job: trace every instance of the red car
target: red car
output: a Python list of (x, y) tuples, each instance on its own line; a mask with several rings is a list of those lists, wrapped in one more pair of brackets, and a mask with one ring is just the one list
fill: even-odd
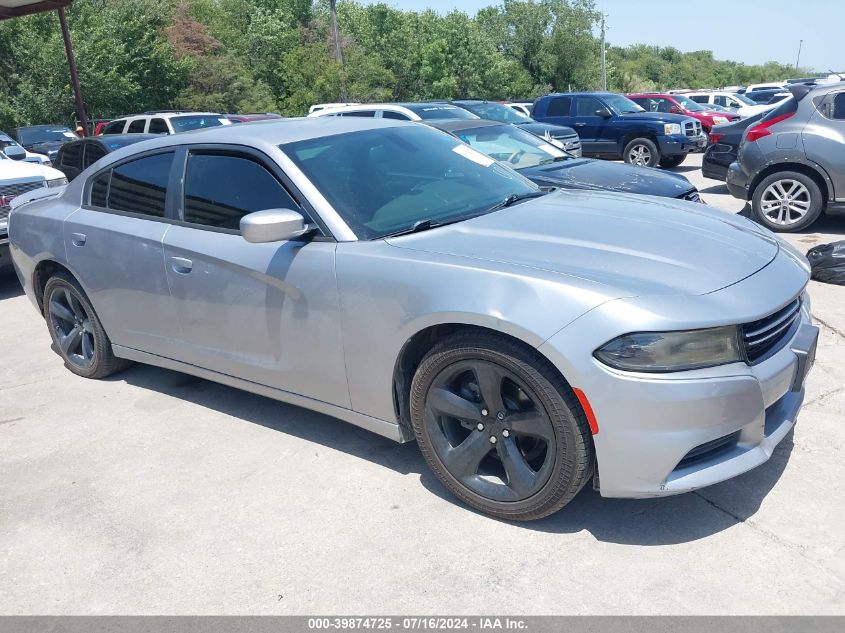
[(709, 133), (713, 126), (735, 121), (741, 118), (736, 114), (708, 109), (696, 102), (680, 94), (648, 93), (640, 94), (626, 95), (632, 100), (647, 111), (671, 113), (685, 115), (699, 120), (705, 132)]

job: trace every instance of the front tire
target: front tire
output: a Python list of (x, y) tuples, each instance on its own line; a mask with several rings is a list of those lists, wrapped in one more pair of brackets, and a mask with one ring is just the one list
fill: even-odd
[(114, 356), (110, 339), (105, 332), (90, 302), (78, 282), (71, 276), (60, 271), (50, 278), (45, 285), (43, 300), (43, 311), (53, 342), (53, 348), (62, 358), (66, 367), (74, 374), (87, 378), (97, 379), (104, 378), (129, 366), (131, 362)]
[(656, 167), (661, 159), (660, 153), (656, 144), (651, 140), (647, 138), (635, 138), (626, 145), (623, 152), (623, 158), (626, 163), (639, 166)]
[(425, 356), (413, 379), (410, 404), (412, 425), (423, 456), (436, 476), (455, 496), (483, 513), (508, 520), (534, 520), (550, 515), (564, 506), (580, 491), (593, 471), (593, 450), (587, 420), (572, 390), (545, 359), (516, 343), (492, 334), (459, 332), (440, 342)]
[(752, 196), (752, 209), (755, 220), (773, 231), (786, 232), (798, 232), (809, 226), (818, 219), (822, 212), (824, 204), (824, 199), (820, 188), (814, 179), (800, 172), (784, 171), (769, 175), (758, 184)]
[(669, 168), (669, 169), (677, 167), (683, 163), (687, 156), (686, 154), (681, 154), (679, 155), (664, 157), (659, 161), (659, 165), (664, 168)]

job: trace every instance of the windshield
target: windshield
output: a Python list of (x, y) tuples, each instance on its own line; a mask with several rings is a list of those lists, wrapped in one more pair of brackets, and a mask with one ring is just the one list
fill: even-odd
[(755, 102), (744, 95), (736, 93), (732, 94), (732, 96), (739, 101), (747, 105), (757, 105)]
[(482, 214), (509, 196), (538, 192), (538, 188), (526, 178), (446, 134), (423, 126), (410, 127), (380, 128), (306, 140), (280, 146), (330, 203), (360, 239), (376, 239), (395, 232), (413, 228), (415, 224), (429, 220), (433, 223), (452, 222)]
[(530, 123), (534, 121), (531, 118), (519, 113), (510, 107), (496, 103), (482, 102), (464, 103), (463, 106), (481, 118), (505, 123), (518, 124)]
[(676, 95), (675, 99), (682, 107), (688, 111), (697, 112), (705, 111), (705, 108), (698, 103), (684, 96), (680, 96)]
[(570, 158), (568, 154), (534, 135), (508, 125), (499, 125), (465, 130), (455, 130), (454, 134), (474, 148), (499, 161), (505, 162), (516, 169), (528, 168)]
[(612, 94), (613, 95), (602, 95), (602, 98), (608, 106), (618, 114), (643, 112), (646, 110), (625, 96)]
[(405, 106), (419, 116), (422, 120), (447, 119), (474, 119), (479, 118), (470, 112), (462, 108), (450, 104), (440, 103), (433, 103), (429, 104), (408, 104)]
[(75, 133), (68, 128), (64, 127), (56, 127), (52, 128), (22, 128), (18, 129), (18, 137), (21, 144), (26, 145), (55, 141), (64, 142), (70, 140), (75, 140), (79, 138)]
[(223, 126), (222, 117), (213, 115), (189, 115), (187, 116), (179, 116), (171, 118), (171, 122), (176, 133), (198, 129), (202, 129), (210, 127)]

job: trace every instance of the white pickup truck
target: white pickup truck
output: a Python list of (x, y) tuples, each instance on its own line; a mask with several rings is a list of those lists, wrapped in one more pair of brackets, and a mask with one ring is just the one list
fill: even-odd
[(67, 180), (63, 173), (49, 166), (31, 163), (20, 160), (18, 154), (25, 152), (22, 148), (15, 146), (9, 146), (0, 152), (0, 271), (4, 272), (11, 267), (11, 260), (9, 252), (8, 227), (8, 219), (12, 200), (21, 195), (30, 191), (41, 188), (59, 187), (67, 184)]

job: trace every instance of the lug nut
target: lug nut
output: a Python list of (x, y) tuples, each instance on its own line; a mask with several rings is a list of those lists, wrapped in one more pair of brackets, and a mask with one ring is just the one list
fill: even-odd
[(503, 438), (504, 437), (509, 437), (509, 431), (506, 429), (502, 431)]
[(501, 411), (497, 413), (497, 417), (499, 420), (503, 420), (505, 416), (504, 412)]
[(481, 412), (482, 416), (487, 416), (488, 414), (488, 413), (487, 409), (482, 409)]
[(497, 442), (497, 438), (495, 436), (491, 436), (490, 438), (490, 442), (491, 444), (495, 444)]
[(484, 426), (482, 423), (478, 423), (480, 424), (477, 424), (477, 430), (479, 431), (483, 431), (485, 427)]

